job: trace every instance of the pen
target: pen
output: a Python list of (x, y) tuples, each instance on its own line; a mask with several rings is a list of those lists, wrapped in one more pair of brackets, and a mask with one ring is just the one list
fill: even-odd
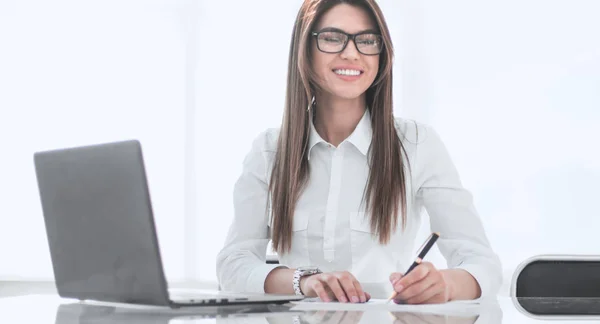
[[(433, 245), (439, 237), (440, 234), (437, 232), (433, 233), (432, 233), (428, 239), (421, 248), (421, 249), (417, 257), (406, 272), (405, 271), (404, 277), (408, 274), (416, 267), (420, 264)], [(397, 296), (397, 292), (395, 290), (388, 299), (387, 302), (388, 302)]]

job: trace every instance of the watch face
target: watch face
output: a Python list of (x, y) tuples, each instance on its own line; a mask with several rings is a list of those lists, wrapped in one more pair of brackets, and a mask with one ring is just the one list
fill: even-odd
[(319, 270), (318, 267), (312, 266), (302, 266), (304, 267), (299, 267), (296, 269), (302, 272), (317, 272)]

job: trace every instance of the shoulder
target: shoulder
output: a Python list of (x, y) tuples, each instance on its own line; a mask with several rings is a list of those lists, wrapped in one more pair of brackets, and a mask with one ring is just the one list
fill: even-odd
[(445, 145), (438, 132), (432, 125), (412, 120), (399, 118), (395, 118), (396, 127), (399, 138), (410, 160), (412, 158), (416, 164), (429, 163), (435, 160), (445, 160), (448, 153)]
[(402, 142), (405, 146), (412, 147), (422, 146), (436, 138), (437, 134), (431, 125), (421, 122), (414, 120), (397, 117), (395, 119), (395, 126), (399, 137)]
[(279, 133), (279, 129), (273, 128), (267, 128), (254, 135), (254, 137), (249, 136), (251, 144), (249, 149), (243, 160), (243, 166), (250, 172), (256, 173), (257, 176), (262, 177), (267, 176), (274, 160)]
[(256, 152), (267, 153), (273, 153), (276, 151), (278, 139), (280, 131), (280, 128), (267, 128), (257, 134), (254, 138), (252, 145), (252, 150)]

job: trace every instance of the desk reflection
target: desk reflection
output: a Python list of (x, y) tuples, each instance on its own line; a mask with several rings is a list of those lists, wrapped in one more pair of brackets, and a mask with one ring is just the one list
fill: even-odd
[(319, 323), (332, 324), (384, 323), (395, 324), (500, 324), (502, 320), (502, 310), (497, 302), (493, 302), (481, 307), (481, 311), (477, 314), (457, 314), (447, 315), (411, 312), (364, 311), (291, 311), (289, 305), (261, 305), (226, 307), (168, 309), (148, 308), (136, 308), (83, 303), (77, 303), (61, 304), (57, 309), (55, 324), (173, 324), (244, 323), (293, 324), (315, 324)]

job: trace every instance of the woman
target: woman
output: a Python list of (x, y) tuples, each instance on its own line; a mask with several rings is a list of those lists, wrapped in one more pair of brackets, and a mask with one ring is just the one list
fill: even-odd
[[(392, 69), (393, 49), (387, 25), (378, 5), (372, 0), (304, 0), (294, 27), (290, 50), (285, 112), (281, 128), (267, 130), (258, 136), (244, 161), (242, 173), (235, 185), (234, 194), (235, 215), (224, 247), (217, 257), (218, 280), (223, 290), (276, 293), (293, 293), (343, 302), (365, 302), (373, 295), (383, 299), (394, 290), (396, 302), (415, 303), (437, 303), (461, 299), (472, 299), (495, 294), (502, 280), (500, 261), (491, 248), (469, 193), (465, 190), (440, 138), (430, 127), (393, 118)], [(413, 249), (423, 207), (428, 211), (432, 231), (441, 232), (437, 245), (448, 262), (448, 269), (440, 270), (426, 261), (406, 275), (402, 275), (414, 259)], [(279, 257), (280, 265), (265, 264), (266, 248), (270, 238)]]

